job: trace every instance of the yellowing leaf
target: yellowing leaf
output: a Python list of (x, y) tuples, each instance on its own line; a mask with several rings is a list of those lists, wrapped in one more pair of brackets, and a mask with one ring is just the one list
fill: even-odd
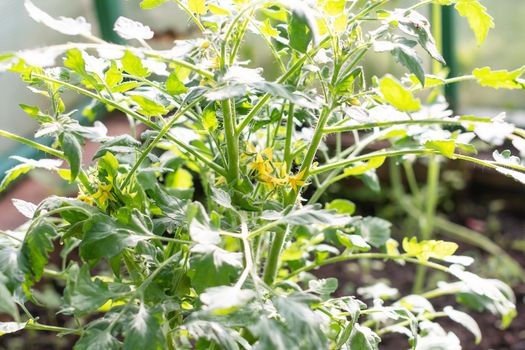
[(352, 167), (353, 168), (348, 168), (344, 170), (344, 174), (348, 176), (354, 176), (363, 174), (369, 171), (380, 167), (384, 162), (386, 158), (386, 157), (381, 156), (370, 159), (367, 163), (366, 163)]
[(230, 13), (228, 10), (213, 4), (209, 4), (208, 7), (211, 13), (215, 15), (229, 15)]
[(339, 34), (344, 33), (346, 29), (348, 17), (347, 16), (344, 12), (343, 14), (334, 19), (333, 25), (334, 33)]
[(451, 256), (455, 253), (458, 248), (457, 244), (453, 242), (448, 242), (440, 240), (429, 240), (425, 241), (417, 242), (417, 238), (414, 237), (409, 240), (406, 236), (402, 243), (403, 248), (408, 256), (414, 256), (419, 260), (424, 262), (429, 260), (429, 258), (442, 259)]
[(203, 125), (206, 130), (214, 131), (219, 125), (219, 123), (217, 119), (215, 111), (212, 109), (208, 108), (203, 111), (202, 120)]
[(401, 111), (407, 112), (412, 111), (416, 111), (420, 109), (420, 103), (419, 99), (415, 99), (411, 92), (406, 89), (399, 83), (391, 77), (387, 76), (380, 81), (379, 85), (379, 89), (384, 99), (389, 103), (396, 108)]
[(478, 68), (473, 71), (474, 77), (478, 79), (479, 84), (482, 86), (490, 87), (498, 89), (500, 88), (509, 89), (521, 89), (525, 87), (525, 81), (519, 78), (525, 71), (525, 66), (520, 68), (513, 71), (501, 70), (492, 71), (490, 67)]
[(182, 168), (179, 168), (175, 173), (173, 179), (172, 186), (175, 188), (184, 189), (188, 189), (193, 187), (193, 178), (190, 172)]
[(207, 10), (206, 3), (205, 5), (205, 0), (188, 0), (188, 6), (190, 10), (194, 13), (198, 15), (202, 15), (206, 14)]
[(389, 238), (385, 244), (386, 248), (386, 251), (389, 256), (397, 256), (400, 254), (398, 248), (399, 244), (396, 240)]
[(131, 95), (131, 99), (140, 107), (138, 111), (140, 113), (147, 116), (162, 116), (170, 111), (165, 107), (158, 103), (143, 96), (137, 95)]
[(461, 16), (466, 17), (472, 30), (473, 30), (477, 40), (478, 45), (484, 42), (488, 34), (489, 30), (495, 26), (493, 19), (487, 12), (485, 7), (477, 0), (457, 0), (455, 7), (458, 12)]
[(268, 18), (263, 22), (263, 24), (260, 28), (261, 32), (271, 37), (276, 37), (279, 35), (279, 31), (272, 27)]
[(344, 10), (345, 6), (346, 0), (323, 0), (319, 1), (319, 6), (322, 6), (323, 9), (328, 15), (333, 16), (338, 16), (342, 14)]
[(425, 143), (425, 147), (437, 151), (448, 158), (453, 158), (456, 145), (454, 140), (430, 140)]

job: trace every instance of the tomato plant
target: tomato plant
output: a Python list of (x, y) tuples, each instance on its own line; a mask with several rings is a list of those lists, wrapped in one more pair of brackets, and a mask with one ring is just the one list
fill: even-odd
[[(51, 17), (27, 0), (25, 6), (31, 18), (66, 35), (80, 37), (87, 41), (4, 54), (0, 62), (2, 69), (20, 74), (32, 91), (50, 98), (48, 108), (22, 105), (23, 110), (40, 125), (35, 135), (53, 137), (51, 147), (1, 130), (2, 135), (33, 146), (49, 156), (41, 159), (16, 158), (21, 163), (9, 171), (0, 186), (2, 190), (19, 176), (35, 168), (44, 168), (79, 186), (75, 198), (52, 196), (37, 204), (14, 200), (15, 206), (29, 219), (26, 225), (0, 235), (0, 311), (12, 316), (12, 322), (0, 322), (1, 334), (33, 329), (78, 337), (74, 349), (378, 349), (383, 334), (396, 331), (407, 336), (407, 349), (461, 349), (458, 337), (433, 321), (445, 316), (466, 326), (479, 342), (481, 331), (470, 315), (451, 306), (436, 311), (431, 302), (436, 297), (453, 294), (464, 307), (500, 315), (502, 328), (509, 325), (516, 313), (512, 290), (500, 281), (482, 278), (468, 271), (472, 258), (456, 255), (457, 243), (432, 239), (432, 233), (439, 165), (443, 160), (460, 160), (486, 167), (525, 183), (525, 165), (511, 151), (495, 152), (493, 160), (476, 158), (476, 144), (500, 145), (508, 139), (523, 153), (525, 132), (500, 117), (490, 118), (454, 114), (442, 99), (443, 86), (470, 80), (491, 88), (522, 89), (524, 68), (511, 71), (480, 68), (465, 76), (447, 78), (431, 24), (418, 10), (428, 5), (438, 12), (441, 6), (452, 6), (468, 21), (479, 44), (495, 24), (479, 0), (415, 0), (410, 8), (392, 9), (388, 0), (251, 1), (235, 0), (142, 0), (141, 8), (178, 6), (201, 33), (195, 38), (176, 41), (170, 49), (151, 48), (154, 32), (146, 25), (121, 16), (115, 24), (115, 31), (130, 44), (111, 44), (94, 36), (85, 18)], [(400, 243), (391, 237), (391, 224), (382, 218), (355, 216), (355, 204), (343, 198), (322, 201), (326, 188), (349, 177), (357, 177), (370, 187), (380, 186), (375, 172), (388, 158), (394, 166), (414, 157), (428, 159), (429, 185), (421, 200), (424, 222), (417, 238), (408, 234)], [(362, 295), (375, 301), (367, 304), (354, 295), (336, 296), (337, 279), (316, 277), (315, 270), (329, 264), (377, 258), (406, 268), (407, 264), (419, 265), (416, 294), (392, 298), (385, 286), (361, 286)], [(61, 97), (73, 91), (93, 101), (82, 112), (91, 117), (96, 105), (122, 112), (129, 120), (131, 133), (112, 137), (100, 121), (85, 125), (74, 118)], [(63, 287), (59, 312), (70, 317), (65, 325), (44, 324), (25, 305), (42, 303), (38, 290), (41, 279), (50, 279)], [(273, 80), (241, 54), (248, 35), (271, 54), (278, 78)], [(368, 55), (390, 55), (407, 70), (406, 76), (370, 76), (363, 65)], [(434, 286), (425, 285), (425, 269), (437, 270), (451, 277)], [(83, 165), (82, 152), (86, 139), (99, 145), (91, 163)], [(426, 73), (418, 53), (426, 52), (435, 63), (431, 74)], [(60, 255), (60, 265), (50, 264), (50, 254)], [(343, 144), (342, 135), (352, 135), (352, 145)]]

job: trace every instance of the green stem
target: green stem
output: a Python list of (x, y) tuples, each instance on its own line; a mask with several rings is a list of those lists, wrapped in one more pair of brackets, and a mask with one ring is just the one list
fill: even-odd
[[(434, 221), (438, 199), (438, 190), (440, 167), (439, 161), (434, 154), (429, 159), (429, 163), (427, 179), (427, 188), (425, 202), (425, 218), (423, 227), (421, 227), (421, 234), (420, 236), (421, 240), (428, 240), (433, 237)], [(425, 283), (426, 270), (423, 266), (419, 266), (417, 269), (413, 287), (414, 294), (419, 294), (423, 288)]]
[(2, 136), (10, 139), (27, 145), (54, 156), (58, 158), (64, 159), (64, 154), (60, 151), (44, 145), (28, 139), (9, 132), (4, 130), (0, 129), (0, 136)]
[(224, 126), (227, 149), (228, 169), (227, 168), (228, 181), (231, 183), (235, 182), (239, 177), (239, 137), (235, 130), (235, 122), (233, 113), (232, 108), (231, 101), (228, 99), (222, 101), (222, 109), (224, 120)]
[(435, 269), (444, 272), (449, 272), (448, 267), (440, 264), (428, 261), (421, 261), (417, 259), (409, 257), (405, 255), (389, 255), (385, 253), (356, 253), (358, 254), (346, 255), (341, 255), (332, 257), (324, 260), (320, 262), (316, 262), (309, 265), (304, 266), (298, 269), (291, 272), (287, 275), (286, 279), (289, 279), (300, 274), (301, 273), (310, 271), (326, 265), (353, 260), (364, 259), (375, 259), (396, 260), (400, 260), (419, 265), (421, 265)]
[(277, 273), (279, 265), (279, 261), (281, 250), (284, 244), (285, 239), (288, 228), (284, 231), (279, 231), (275, 232), (273, 240), (270, 247), (269, 255), (266, 262), (263, 279), (266, 284), (272, 285), (275, 280)]
[(25, 329), (44, 331), (49, 331), (61, 333), (67, 333), (79, 335), (82, 334), (82, 331), (78, 329), (67, 328), (63, 327), (54, 326), (41, 324), (36, 322), (32, 323), (28, 323), (25, 327)]
[(292, 142), (294, 127), (295, 127), (294, 122), (294, 105), (290, 104), (287, 117), (286, 124), (286, 135), (284, 153), (284, 160), (287, 165), (287, 170), (291, 169), (292, 163)]

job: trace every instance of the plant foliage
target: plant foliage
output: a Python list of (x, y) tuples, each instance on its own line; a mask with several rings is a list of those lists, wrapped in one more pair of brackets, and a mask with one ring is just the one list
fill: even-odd
[[(499, 315), (507, 327), (516, 313), (512, 291), (505, 284), (467, 272), (470, 258), (456, 256), (457, 244), (429, 238), (405, 238), (401, 244), (391, 237), (391, 224), (381, 218), (356, 216), (354, 203), (338, 198), (323, 205), (318, 203), (327, 187), (348, 177), (357, 177), (374, 190), (381, 190), (375, 171), (389, 158), (392, 163), (419, 155), (437, 163), (443, 159), (462, 160), (496, 170), (525, 183), (525, 165), (508, 150), (489, 160), (475, 158), (477, 144), (501, 145), (507, 138), (522, 146), (525, 133), (500, 117), (485, 118), (452, 114), (440, 94), (443, 85), (472, 80), (492, 88), (523, 89), (523, 68), (510, 72), (481, 68), (466, 76), (447, 78), (443, 70), (427, 74), (419, 52), (425, 52), (439, 64), (443, 63), (429, 21), (418, 12), (423, 6), (454, 6), (467, 20), (480, 44), (494, 23), (479, 0), (415, 1), (409, 9), (391, 9), (388, 0), (251, 1), (235, 0), (143, 0), (139, 6), (146, 10), (162, 6), (166, 12), (177, 5), (193, 22), (200, 35), (186, 40), (177, 40), (170, 49), (153, 49), (148, 42), (155, 33), (146, 25), (121, 16), (115, 24), (115, 32), (130, 44), (116, 45), (97, 38), (84, 18), (51, 17), (26, 0), (26, 8), (33, 19), (66, 35), (79, 36), (86, 41), (1, 55), (0, 68), (19, 74), (34, 92), (49, 97), (49, 107), (20, 106), (39, 126), (36, 135), (53, 137), (51, 147), (1, 131), (2, 135), (27, 143), (48, 154), (44, 160), (16, 158), (21, 163), (9, 171), (0, 188), (34, 168), (44, 168), (79, 186), (77, 198), (51, 196), (38, 204), (16, 201), (15, 205), (30, 221), (18, 229), (0, 234), (0, 311), (11, 316), (13, 322), (0, 322), (1, 335), (31, 328), (78, 336), (74, 349), (368, 349), (378, 349), (382, 335), (392, 331), (407, 335), (407, 349), (460, 349), (459, 339), (432, 320), (446, 316), (470, 329), (478, 342), (482, 334), (472, 318), (451, 306), (436, 311), (430, 302), (437, 296), (454, 295), (461, 305)], [(353, 296), (335, 296), (339, 281), (333, 278), (319, 279), (313, 272), (324, 265), (363, 259), (373, 259), (425, 266), (450, 276), (429, 291), (399, 297), (387, 285), (363, 286), (359, 290), (366, 303)], [(68, 92), (77, 93), (110, 110), (119, 110), (129, 118), (131, 134), (110, 137), (102, 122), (85, 125), (74, 119), (61, 98)], [(42, 323), (24, 305), (41, 304), (38, 281), (51, 278), (64, 287), (59, 311), (71, 320), (62, 327)], [(279, 72), (275, 81), (240, 54), (248, 36), (268, 49)], [(389, 54), (409, 72), (404, 76), (371, 77), (363, 66), (367, 56)], [(99, 146), (91, 162), (82, 163), (82, 145), (89, 140)], [(341, 133), (353, 134), (353, 144), (342, 147)], [(59, 253), (62, 264), (51, 264), (50, 255)], [(93, 103), (82, 112), (92, 117)]]

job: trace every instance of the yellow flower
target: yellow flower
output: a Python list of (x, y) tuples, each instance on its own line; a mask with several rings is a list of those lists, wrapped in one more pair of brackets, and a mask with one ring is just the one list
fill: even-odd
[(265, 150), (256, 153), (254, 162), (249, 163), (250, 170), (255, 170), (259, 177), (269, 176), (272, 170), (271, 163), (273, 156), (273, 152), (271, 148), (266, 148)]
[(100, 183), (98, 187), (98, 191), (94, 194), (93, 193), (92, 198), (96, 200), (100, 205), (104, 206), (106, 205), (108, 200), (114, 200), (114, 198), (111, 192), (113, 186), (111, 183), (107, 184), (104, 184)]
[(86, 203), (90, 205), (93, 205), (94, 201), (91, 197), (82, 192), (80, 192), (77, 197), (77, 199)]
[(305, 170), (301, 171), (301, 172), (294, 176), (290, 176), (288, 177), (288, 181), (291, 186), (295, 192), (297, 192), (299, 188), (305, 185), (305, 182), (303, 178), (305, 173)]

